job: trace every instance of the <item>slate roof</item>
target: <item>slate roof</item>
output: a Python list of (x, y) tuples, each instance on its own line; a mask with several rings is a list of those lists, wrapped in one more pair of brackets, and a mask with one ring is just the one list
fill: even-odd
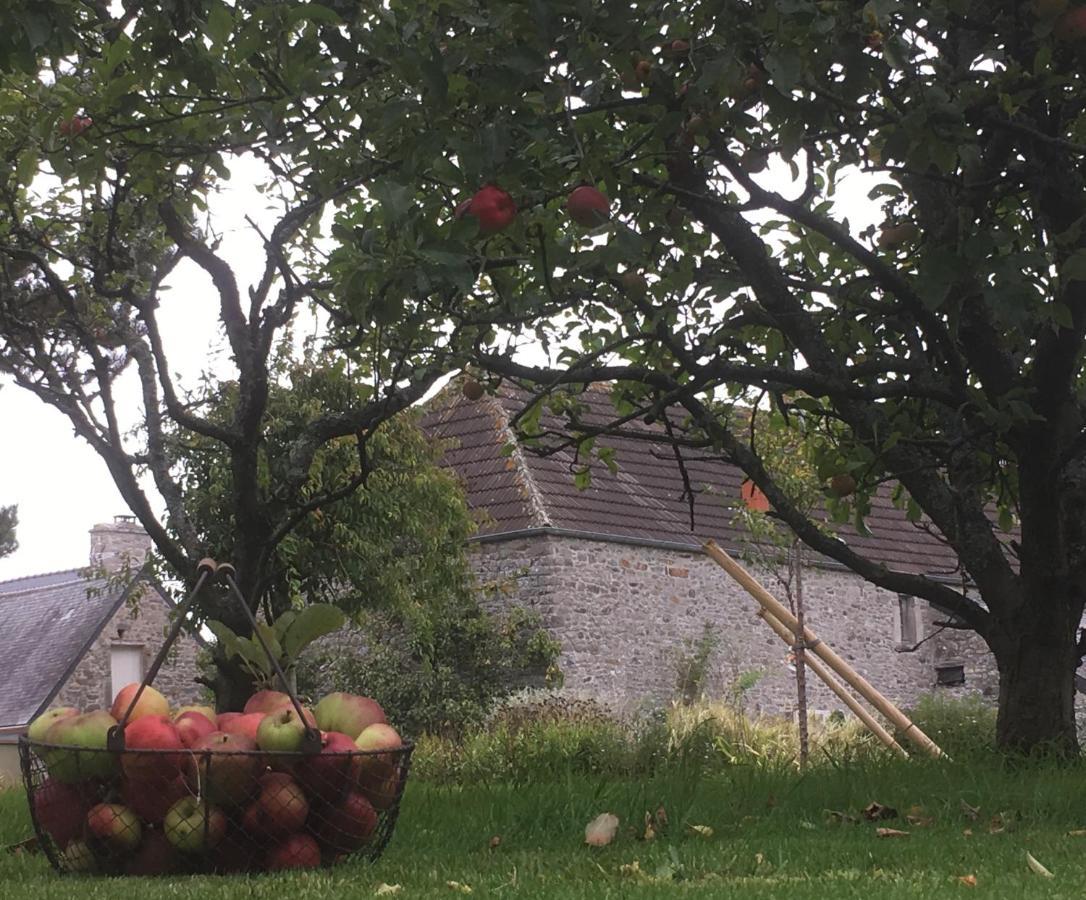
[[(456, 381), (432, 401), (422, 424), (433, 436), (450, 441), (443, 460), (462, 478), (470, 507), (482, 515), (481, 535), (494, 538), (538, 527), (568, 530), (605, 538), (686, 545), (697, 549), (710, 537), (729, 549), (739, 546), (742, 536), (732, 524), (744, 474), (736, 467), (720, 461), (691, 460), (685, 464), (696, 494), (693, 528), (678, 464), (669, 445), (646, 440), (600, 438), (599, 444), (615, 447), (618, 470), (614, 475), (602, 464), (593, 465), (591, 486), (579, 491), (573, 480), (573, 451), (542, 457), (518, 446), (512, 456), (502, 456), (502, 447), (513, 438), (508, 425), (528, 395), (504, 386), (498, 394), (473, 402), (464, 398)], [(872, 498), (872, 511), (866, 522), (872, 535), (861, 535), (849, 526), (837, 526), (837, 534), (858, 552), (897, 571), (952, 577), (958, 572), (956, 555), (942, 542), (907, 520), (903, 511), (893, 506), (888, 486)], [(615, 415), (606, 391), (594, 389), (583, 395), (591, 410), (584, 420), (610, 421)], [(660, 426), (637, 426), (645, 436), (664, 436)], [(560, 423), (544, 414), (540, 426), (560, 430)]]
[(108, 586), (104, 580), (85, 578), (77, 569), (0, 582), (0, 665), (4, 687), (0, 694), (0, 727), (20, 726), (29, 722), (51, 699), (125, 599), (127, 587)]

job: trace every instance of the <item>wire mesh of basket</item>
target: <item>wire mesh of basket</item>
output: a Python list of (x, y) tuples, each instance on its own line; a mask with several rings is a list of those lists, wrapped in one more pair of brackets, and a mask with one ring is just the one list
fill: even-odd
[[(305, 729), (301, 749), (259, 748), (253, 738), (241, 732), (213, 732), (190, 748), (153, 749), (126, 745), (126, 725), (143, 689), (151, 684), (203, 582), (217, 575), (225, 579), (249, 613), (229, 567), (205, 559), (197, 581), (134, 699), (119, 722), (104, 712), (86, 714), (68, 730), (72, 739), (64, 743), (19, 738), (19, 754), (32, 820), (42, 850), (58, 872), (124, 875), (157, 875), (191, 873), (248, 873), (329, 866), (350, 858), (376, 860), (391, 839), (409, 769), (413, 745), (397, 739), (375, 749), (359, 749), (350, 735), (318, 731), (292, 691), (286, 691)], [(264, 647), (283, 685), (289, 685), (273, 655)]]

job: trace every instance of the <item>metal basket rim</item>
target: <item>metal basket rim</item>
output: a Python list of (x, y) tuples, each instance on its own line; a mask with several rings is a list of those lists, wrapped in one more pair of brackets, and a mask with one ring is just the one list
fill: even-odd
[(416, 745), (414, 741), (403, 741), (400, 747), (380, 750), (340, 750), (328, 752), (323, 751), (310, 753), (302, 751), (263, 750), (258, 748), (251, 750), (221, 750), (205, 748), (127, 748), (117, 751), (105, 747), (91, 748), (31, 740), (25, 733), (18, 736), (18, 743), (32, 749), (41, 748), (48, 750), (64, 750), (82, 753), (138, 754), (155, 755), (182, 755), (259, 756), (273, 755), (278, 757), (307, 758), (316, 756), (354, 758), (396, 755), (401, 756), (409, 754), (415, 749)]

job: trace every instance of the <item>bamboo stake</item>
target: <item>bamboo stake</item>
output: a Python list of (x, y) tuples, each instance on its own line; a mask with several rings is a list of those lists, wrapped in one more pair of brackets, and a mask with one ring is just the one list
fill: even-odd
[[(872, 733), (878, 738), (883, 745), (897, 753), (904, 758), (908, 758), (908, 754), (892, 736), (818, 660), (807, 655), (806, 666), (836, 694), (866, 727)], [(795, 635), (763, 608), (757, 613), (787, 645), (791, 646)]]
[[(809, 649), (827, 664), (831, 669), (870, 703), (911, 741), (934, 757), (944, 756), (943, 751), (917, 726), (887, 698), (862, 677), (809, 629), (803, 629), (803, 639)], [(714, 542), (710, 540), (705, 545), (705, 551), (764, 608), (793, 632), (797, 629), (795, 617), (752, 576)]]

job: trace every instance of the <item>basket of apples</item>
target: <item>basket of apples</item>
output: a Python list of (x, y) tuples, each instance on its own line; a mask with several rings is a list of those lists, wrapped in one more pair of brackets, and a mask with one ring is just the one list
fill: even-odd
[[(170, 711), (168, 700), (150, 684), (177, 633), (181, 615), (143, 682), (126, 686), (118, 693), (111, 710), (50, 709), (35, 719), (19, 742), (21, 765), (33, 823), (42, 849), (58, 872), (142, 875), (189, 873), (246, 873), (329, 866), (349, 858), (377, 859), (392, 836), (413, 748), (388, 724), (382, 708), (370, 698), (343, 693), (326, 695), (310, 711), (292, 694), (266, 689), (253, 694), (241, 712), (216, 713), (209, 707), (192, 706)], [(186, 614), (199, 583), (181, 611)]]

